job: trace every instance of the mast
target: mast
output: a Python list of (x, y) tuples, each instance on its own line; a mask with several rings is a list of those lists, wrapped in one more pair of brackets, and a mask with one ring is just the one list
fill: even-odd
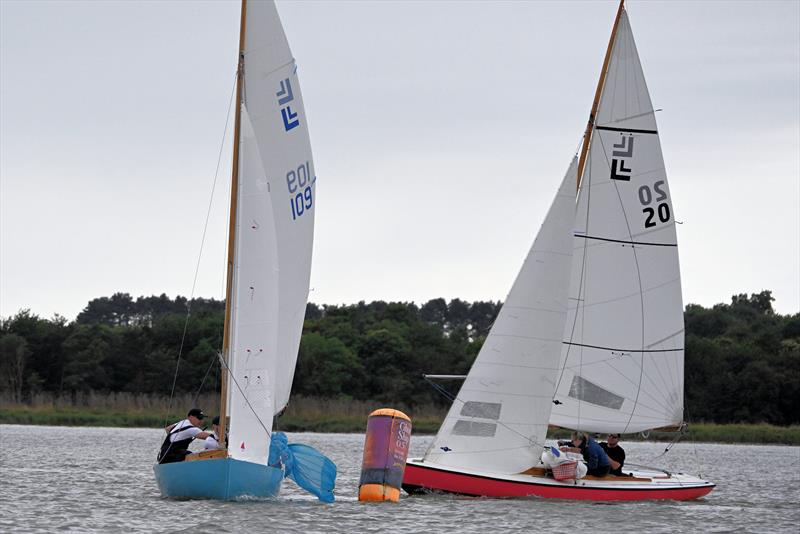
[(232, 290), (235, 255), (236, 225), (236, 219), (238, 203), (238, 191), (239, 149), (241, 118), (241, 109), (244, 75), (244, 56), (246, 21), (246, 0), (242, 0), (240, 30), (239, 54), (236, 86), (235, 119), (233, 145), (230, 216), (229, 223), (229, 231), (226, 290), (226, 301), (222, 353), (224, 363), (221, 370), (221, 388), (219, 438), (221, 443), (225, 443), (227, 420), (227, 408), (230, 341), (230, 334), (232, 307)]
[(619, 23), (624, 7), (624, 0), (620, 0), (619, 6), (613, 26), (606, 53), (595, 94), (589, 118), (583, 139), (583, 143), (579, 159), (577, 175), (576, 191), (580, 188), (587, 155), (596, 116), (605, 82), (609, 62)]

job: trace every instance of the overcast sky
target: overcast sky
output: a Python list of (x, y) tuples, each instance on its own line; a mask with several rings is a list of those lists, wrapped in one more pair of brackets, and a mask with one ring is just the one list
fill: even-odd
[[(504, 300), (583, 133), (616, 8), (616, 2), (277, 2), (299, 70), (315, 159), (318, 193), (311, 302), (334, 304), (381, 299), (422, 302), (438, 297), (472, 300)], [(190, 295), (234, 77), (238, 40), (239, 2), (0, 1), (0, 6), (0, 317), (28, 308), (45, 318), (57, 313), (73, 319), (91, 298), (121, 293)], [(800, 2), (632, 2), (628, 11), (657, 116), (678, 227), (684, 302), (708, 305), (730, 301), (730, 295), (772, 289), (780, 313), (798, 313), (800, 299)], [(230, 155), (226, 145), (195, 296), (222, 298)]]

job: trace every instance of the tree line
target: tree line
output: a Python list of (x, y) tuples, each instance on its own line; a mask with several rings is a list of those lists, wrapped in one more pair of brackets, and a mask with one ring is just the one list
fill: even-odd
[[(212, 299), (170, 299), (167, 295), (133, 298), (127, 293), (119, 293), (92, 300), (72, 323), (59, 315), (46, 320), (24, 310), (0, 322), (0, 394), (20, 404), (39, 392), (64, 394), (94, 391), (169, 394), (173, 389), (177, 393), (209, 392), (218, 388), (220, 372), (216, 357), (222, 343), (224, 302)], [(435, 299), (421, 305), (380, 301), (339, 306), (308, 304), (292, 394), (329, 398), (367, 400), (413, 406), (432, 404), (445, 406), (450, 402), (422, 379), (421, 374), (467, 374), (500, 308), (502, 303)], [(697, 422), (765, 422), (783, 425), (800, 423), (800, 315), (781, 315), (773, 312), (771, 291), (733, 297), (730, 304), (718, 304), (708, 309), (692, 303), (686, 307), (685, 395), (686, 419)]]

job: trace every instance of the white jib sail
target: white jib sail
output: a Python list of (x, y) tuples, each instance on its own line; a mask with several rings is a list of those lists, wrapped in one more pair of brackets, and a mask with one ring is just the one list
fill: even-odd
[(551, 424), (594, 432), (636, 432), (682, 422), (683, 409), (683, 360), (684, 338), (683, 310), (674, 215), (654, 114), (627, 16), (623, 11), (597, 115), (577, 207), (569, 311), (565, 329), (561, 364)]
[(232, 457), (260, 463), (266, 463), (273, 416), (286, 406), (291, 388), (308, 297), (316, 198), (314, 169), (305, 113), (294, 61), (273, 2), (248, 2), (246, 16), (243, 100), (241, 120), (239, 178), (239, 204), (236, 216), (236, 239), (232, 304), (230, 365), (234, 380), (229, 384), (230, 418), (229, 452)]
[(478, 468), (499, 473), (513, 473), (522, 471), (538, 463), (546, 435), (561, 347), (561, 336), (566, 315), (572, 242), (571, 234), (575, 215), (575, 187), (577, 160), (573, 160), (527, 257), (488, 336), (425, 458), (438, 464), (458, 468)]

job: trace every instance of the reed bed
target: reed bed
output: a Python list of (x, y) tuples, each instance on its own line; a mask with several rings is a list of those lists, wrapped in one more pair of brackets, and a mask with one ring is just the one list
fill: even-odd
[[(32, 396), (28, 402), (17, 403), (7, 396), (0, 396), (0, 423), (15, 424), (86, 426), (160, 427), (180, 419), (193, 406), (201, 407), (209, 416), (218, 414), (219, 396), (214, 394), (204, 394), (196, 398), (189, 394), (180, 394), (171, 399), (167, 396), (147, 394), (86, 392), (62, 395), (43, 393)], [(375, 409), (387, 406), (378, 402), (343, 399), (326, 399), (298, 396), (292, 397), (289, 405), (276, 424), (279, 429), (289, 431), (335, 432), (356, 432), (365, 430), (367, 415)], [(411, 416), (416, 430), (423, 433), (435, 432), (447, 411), (442, 408), (430, 405), (412, 408), (402, 405), (392, 405)]]
[[(167, 396), (147, 394), (87, 392), (61, 395), (44, 393), (34, 395), (25, 403), (16, 403), (8, 396), (0, 396), (0, 424), (62, 425), (66, 426), (161, 427), (184, 417), (189, 408), (197, 406), (212, 416), (218, 413), (219, 397), (214, 394), (203, 394), (198, 397), (188, 394), (177, 395), (171, 399)], [(447, 412), (445, 408), (433, 405), (410, 406), (341, 398), (328, 399), (295, 395), (277, 423), (277, 428), (284, 431), (337, 432), (364, 432), (366, 425), (367, 415), (375, 409), (389, 407), (401, 410), (411, 417), (415, 434), (428, 434), (436, 432)], [(734, 424), (690, 423), (688, 432), (682, 441), (800, 445), (800, 424), (784, 427), (766, 424)], [(674, 433), (654, 433), (646, 437), (639, 435), (626, 435), (624, 439), (630, 441), (645, 439), (660, 441), (673, 441), (678, 435)], [(568, 438), (569, 430), (553, 429), (547, 435), (552, 438)]]

